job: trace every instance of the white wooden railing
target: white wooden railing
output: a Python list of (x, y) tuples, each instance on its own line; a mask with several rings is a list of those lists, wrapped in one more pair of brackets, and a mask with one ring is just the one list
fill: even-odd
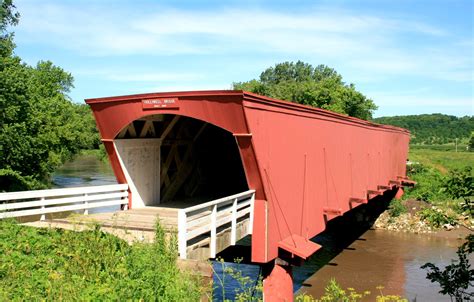
[(237, 238), (237, 221), (242, 217), (249, 215), (249, 221), (248, 234), (252, 233), (253, 214), (253, 210), (255, 194), (255, 190), (250, 190), (245, 192), (229, 196), (187, 208), (178, 210), (178, 247), (181, 260), (186, 258), (188, 241), (202, 235), (210, 233), (210, 254), (209, 258), (215, 258), (217, 246), (217, 229), (222, 226), (229, 223), (231, 228), (230, 245), (235, 245)]
[(128, 184), (117, 184), (111, 185), (84, 187), (57, 189), (28, 191), (0, 193), (0, 219), (4, 218), (40, 215), (40, 220), (45, 220), (46, 214), (53, 213), (83, 210), (83, 214), (88, 215), (88, 209), (112, 206), (121, 205), (126, 209), (128, 204)]

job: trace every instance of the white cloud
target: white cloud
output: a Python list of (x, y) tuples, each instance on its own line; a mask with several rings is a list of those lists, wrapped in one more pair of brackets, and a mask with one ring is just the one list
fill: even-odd
[(84, 76), (108, 80), (120, 82), (160, 82), (183, 81), (194, 81), (201, 80), (206, 77), (202, 74), (193, 73), (161, 72), (133, 71), (129, 70), (125, 72), (123, 70), (103, 69), (96, 70), (82, 69), (74, 70), (74, 74), (80, 76)]
[[(23, 43), (49, 43), (61, 48), (70, 50), (83, 56), (122, 56), (142, 55), (161, 56), (184, 55), (233, 55), (245, 53), (270, 55), (279, 54), (314, 58), (316, 62), (336, 61), (358, 71), (359, 78), (375, 81), (391, 75), (408, 75), (463, 82), (472, 81), (473, 58), (470, 54), (472, 50), (472, 38), (453, 42), (454, 47), (435, 40), (450, 36), (444, 29), (415, 20), (405, 19), (395, 16), (379, 16), (332, 9), (309, 9), (298, 13), (253, 9), (216, 9), (195, 11), (172, 9), (150, 4), (149, 11), (134, 11), (118, 5), (113, 8), (110, 3), (106, 4), (95, 3), (87, 5), (70, 2), (55, 4), (45, 2), (21, 1), (17, 3), (22, 15), (17, 36)], [(130, 75), (109, 75), (110, 80), (154, 81), (163, 79), (162, 74)], [(405, 45), (398, 39), (406, 33), (434, 39), (433, 45)]]
[(22, 17), (19, 29), (28, 35), (30, 39), (39, 39), (37, 33), (46, 34), (64, 47), (78, 51), (84, 54), (101, 55), (134, 54), (157, 54), (204, 53), (219, 51), (231, 51), (236, 46), (240, 50), (244, 47), (270, 52), (285, 52), (309, 54), (316, 53), (332, 56), (339, 54), (349, 54), (370, 50), (384, 45), (388, 36), (405, 31), (426, 34), (440, 34), (442, 30), (420, 23), (408, 20), (390, 19), (331, 10), (311, 10), (298, 14), (256, 10), (223, 9), (214, 11), (191, 11), (159, 8), (155, 7), (137, 16), (126, 10), (74, 5), (46, 4), (35, 2), (20, 2)]

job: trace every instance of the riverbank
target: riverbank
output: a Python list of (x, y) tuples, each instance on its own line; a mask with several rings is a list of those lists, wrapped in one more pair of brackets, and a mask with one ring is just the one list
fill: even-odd
[(459, 152), (424, 149), (411, 149), (409, 155), (410, 161), (407, 167), (407, 175), (418, 183), (412, 188), (406, 188), (402, 200), (392, 200), (388, 210), (381, 214), (374, 224), (376, 228), (402, 232), (423, 233), (432, 233), (441, 229), (448, 230), (460, 228), (474, 229), (474, 152)]
[(463, 229), (467, 231), (474, 231), (474, 219), (468, 215), (458, 213), (454, 210), (447, 207), (439, 207), (425, 202), (414, 200), (406, 200), (404, 201), (392, 201), (389, 209), (385, 211), (378, 217), (374, 223), (374, 228), (398, 232), (404, 232), (418, 234), (434, 234), (441, 233)]

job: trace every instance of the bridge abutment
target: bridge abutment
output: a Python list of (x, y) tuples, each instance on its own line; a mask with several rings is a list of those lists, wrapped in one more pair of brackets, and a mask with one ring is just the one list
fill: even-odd
[(265, 265), (263, 271), (264, 275), (263, 286), (263, 295), (264, 301), (268, 302), (293, 301), (293, 282), (292, 267), (287, 262), (277, 259), (273, 263), (273, 265)]

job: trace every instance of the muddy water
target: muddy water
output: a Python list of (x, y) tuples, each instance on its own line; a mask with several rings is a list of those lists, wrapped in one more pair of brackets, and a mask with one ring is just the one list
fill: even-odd
[[(441, 266), (447, 265), (455, 256), (456, 248), (462, 241), (454, 236), (436, 236), (396, 233), (388, 231), (370, 229), (361, 236), (313, 274), (307, 279), (303, 281), (297, 293), (307, 293), (319, 298), (324, 292), (324, 286), (333, 278), (345, 288), (351, 287), (359, 291), (370, 290), (372, 294), (366, 297), (365, 301), (374, 301), (376, 294), (381, 293), (375, 288), (380, 285), (384, 286), (383, 293), (401, 295), (407, 298), (411, 301), (416, 298), (416, 301), (449, 301), (449, 297), (438, 294), (440, 288), (426, 279), (426, 271), (420, 268), (425, 262), (431, 262)], [(313, 263), (318, 261), (313, 258), (303, 267), (295, 270), (296, 276), (309, 267), (318, 265)]]

